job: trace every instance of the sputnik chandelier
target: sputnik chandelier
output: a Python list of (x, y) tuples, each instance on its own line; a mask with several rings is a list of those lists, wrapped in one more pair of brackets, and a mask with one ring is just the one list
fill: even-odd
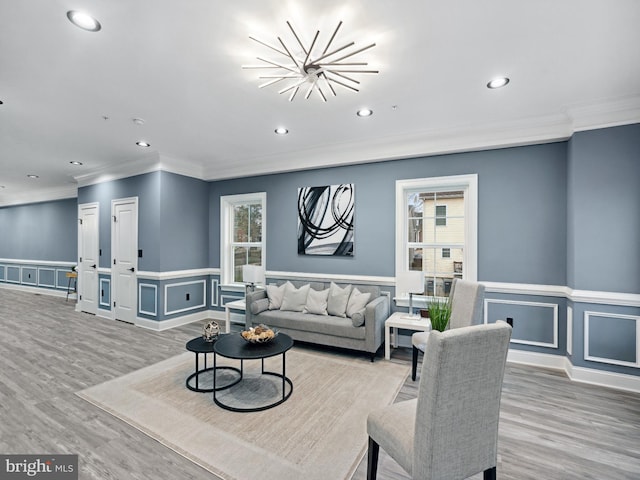
[(352, 74), (377, 74), (379, 70), (370, 70), (362, 68), (368, 66), (367, 62), (345, 61), (375, 46), (375, 42), (363, 48), (356, 48), (353, 41), (336, 48), (331, 48), (343, 21), (340, 21), (324, 47), (318, 41), (321, 31), (317, 30), (309, 47), (305, 46), (289, 21), (286, 21), (288, 26), (295, 40), (290, 48), (281, 37), (277, 37), (281, 48), (270, 45), (252, 36), (248, 38), (279, 54), (276, 60), (257, 57), (261, 64), (243, 66), (244, 69), (262, 69), (269, 73), (260, 74), (257, 78), (268, 81), (258, 86), (262, 88), (279, 83), (285, 85), (277, 93), (282, 94), (289, 93), (289, 102), (293, 100), (301, 89), (305, 91), (305, 99), (309, 99), (315, 89), (322, 99), (326, 103), (328, 91), (336, 97), (336, 87), (342, 87), (352, 91), (358, 92), (360, 83)]

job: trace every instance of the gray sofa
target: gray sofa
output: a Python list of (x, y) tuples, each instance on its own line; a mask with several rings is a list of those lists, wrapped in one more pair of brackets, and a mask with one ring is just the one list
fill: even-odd
[[(279, 308), (271, 302), (270, 310), (270, 296), (273, 302), (273, 290), (277, 285), (281, 289), (291, 288), (285, 285), (285, 280), (267, 286), (271, 296), (267, 294), (267, 289), (247, 293), (246, 328), (263, 324), (289, 335), (295, 340), (305, 342), (361, 351), (369, 353), (373, 362), (376, 353), (384, 340), (384, 323), (389, 315), (389, 301), (387, 296), (382, 295), (378, 286), (351, 284), (351, 293), (356, 288), (362, 294), (370, 294), (368, 301), (358, 312), (343, 316), (338, 315), (309, 313), (306, 309), (299, 311), (292, 311), (285, 308)], [(314, 291), (309, 297), (320, 295), (329, 288), (329, 294), (334, 293), (332, 282), (313, 282), (289, 281), (294, 289), (307, 288)], [(336, 284), (342, 289), (350, 284)]]

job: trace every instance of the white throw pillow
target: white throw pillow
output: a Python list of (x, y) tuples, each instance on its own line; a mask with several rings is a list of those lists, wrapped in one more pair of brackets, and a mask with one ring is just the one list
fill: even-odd
[(286, 283), (279, 286), (275, 285), (267, 285), (266, 290), (269, 301), (269, 310), (277, 310), (281, 308), (281, 306), (285, 290), (287, 284), (291, 283), (287, 281)]
[(357, 288), (354, 288), (349, 298), (346, 311), (348, 317), (352, 317), (355, 313), (363, 309), (367, 304), (371, 296), (371, 293), (364, 293), (360, 292)]
[(304, 313), (307, 313), (321, 315), (328, 315), (327, 308), (328, 297), (329, 293), (329, 289), (319, 291), (310, 289), (307, 297)]
[(289, 282), (284, 289), (284, 295), (280, 309), (284, 311), (290, 311), (301, 312), (304, 310), (307, 300), (308, 293), (310, 289), (310, 285), (308, 284), (304, 285), (297, 289)]
[(348, 301), (351, 291), (352, 286), (348, 285), (342, 288), (332, 282), (331, 282), (328, 299), (328, 304), (327, 308), (328, 314), (341, 317), (346, 317), (346, 312)]

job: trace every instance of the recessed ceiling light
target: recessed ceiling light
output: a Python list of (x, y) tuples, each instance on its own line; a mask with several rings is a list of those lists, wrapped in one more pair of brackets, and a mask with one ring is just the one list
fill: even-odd
[(78, 166), (83, 165), (83, 163), (78, 161), (70, 161), (69, 163), (73, 165), (77, 165)]
[(357, 116), (362, 117), (367, 117), (372, 115), (373, 113), (372, 109), (364, 108), (357, 111)]
[(38, 179), (39, 177), (38, 175), (30, 174), (26, 176), (29, 178), (32, 179)]
[(493, 79), (487, 84), (487, 88), (491, 89), (495, 89), (500, 88), (505, 86), (509, 83), (510, 79), (506, 77), (499, 77), (494, 79)]
[(135, 144), (141, 147), (149, 147), (152, 146), (148, 143), (144, 141), (139, 141)]
[(67, 12), (67, 16), (70, 21), (75, 25), (80, 28), (89, 31), (96, 32), (101, 29), (101, 24), (94, 18), (86, 13), (73, 10)]
[(283, 127), (279, 127), (275, 129), (275, 133), (279, 135), (285, 135), (289, 132), (287, 128)]

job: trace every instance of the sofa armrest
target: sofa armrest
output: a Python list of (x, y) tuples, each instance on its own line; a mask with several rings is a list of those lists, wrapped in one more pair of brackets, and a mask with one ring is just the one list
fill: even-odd
[(387, 297), (383, 295), (374, 299), (365, 306), (365, 338), (366, 350), (371, 353), (375, 353), (383, 342), (384, 336), (384, 323), (389, 315), (389, 302)]
[(267, 295), (266, 290), (255, 290), (255, 291), (247, 293), (246, 297), (245, 320), (245, 328), (247, 329), (260, 322), (256, 319), (257, 315), (252, 312), (259, 311), (258, 305), (262, 299), (267, 299)]

